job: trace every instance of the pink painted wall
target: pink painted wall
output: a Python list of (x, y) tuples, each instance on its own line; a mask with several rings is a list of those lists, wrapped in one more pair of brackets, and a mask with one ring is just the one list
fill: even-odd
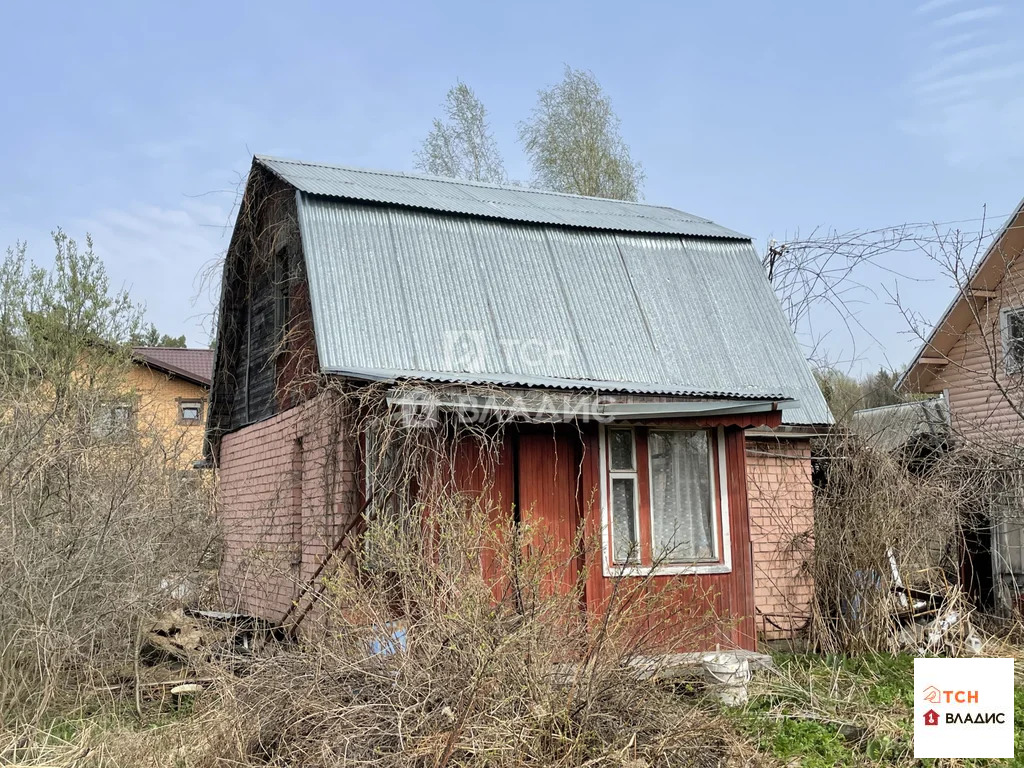
[(754, 567), (754, 593), (756, 612), (756, 628), (760, 636), (769, 639), (788, 637), (806, 621), (813, 595), (813, 581), (810, 571), (813, 542), (813, 495), (811, 479), (811, 450), (809, 440), (748, 436), (746, 442), (748, 495)]
[(355, 459), (342, 430), (327, 415), (329, 394), (323, 394), (302, 405), (223, 437), (220, 456), (220, 504), (224, 541), (221, 580), (221, 597), (227, 608), (279, 621), (297, 596), (300, 585), (308, 581), (327, 552), (349, 526), (358, 507)]

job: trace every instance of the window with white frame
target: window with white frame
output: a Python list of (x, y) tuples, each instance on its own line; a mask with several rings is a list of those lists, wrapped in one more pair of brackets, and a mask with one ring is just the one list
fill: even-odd
[(1024, 369), (1024, 307), (1004, 308), (1001, 312), (1001, 325), (1005, 368), (1008, 373), (1021, 373)]
[(611, 548), (614, 563), (640, 562), (638, 507), (639, 496), (635, 438), (631, 429), (609, 429), (608, 434), (608, 458), (611, 516)]
[(719, 518), (717, 498), (718, 483), (715, 456), (717, 441), (715, 433), (710, 430), (608, 427), (605, 432), (606, 508), (611, 565), (674, 567), (722, 565), (722, 522)]
[(178, 402), (178, 420), (179, 424), (188, 425), (198, 425), (202, 423), (203, 411), (203, 400), (180, 399)]

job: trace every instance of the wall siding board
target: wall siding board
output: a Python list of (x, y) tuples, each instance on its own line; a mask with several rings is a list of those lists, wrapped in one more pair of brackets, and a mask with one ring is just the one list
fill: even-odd
[[(999, 241), (992, 245), (992, 252), (972, 282), (974, 288), (996, 293), (992, 298), (973, 298), (963, 305), (974, 309), (954, 313), (957, 320), (937, 335), (943, 339), (956, 338), (945, 357), (948, 361), (944, 366), (918, 373), (906, 384), (907, 388), (937, 394), (948, 392), (951, 417), (956, 433), (969, 441), (985, 444), (994, 441), (1024, 441), (1024, 423), (1018, 410), (1023, 406), (1021, 394), (1024, 376), (1007, 372), (1004, 364), (1000, 312), (1003, 308), (1024, 308), (1024, 261), (1020, 257), (1024, 249), (1024, 215), (1020, 215)], [(940, 351), (926, 347), (922, 353), (923, 357), (942, 357)], [(1010, 394), (1009, 402), (1003, 392)]]

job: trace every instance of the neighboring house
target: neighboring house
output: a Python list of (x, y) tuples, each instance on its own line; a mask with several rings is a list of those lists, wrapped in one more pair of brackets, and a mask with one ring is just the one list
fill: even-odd
[(133, 347), (133, 364), (127, 383), (134, 398), (131, 414), (140, 428), (160, 436), (169, 455), (184, 467), (191, 467), (193, 463), (202, 459), (208, 395), (212, 375), (214, 352), (210, 349), (196, 349), (161, 347)]
[[(806, 613), (807, 575), (793, 576), (806, 552), (789, 540), (781, 517), (795, 515), (804, 541), (811, 525), (810, 437), (832, 419), (748, 237), (671, 208), (508, 187), (255, 157), (226, 259), (208, 432), (210, 451), (219, 468), (225, 546), (221, 580), (226, 600), (238, 609), (281, 621), (330, 553), (344, 547), (375, 491), (367, 486), (370, 435), (326, 416), (339, 388), (349, 393), (384, 387), (397, 405), (419, 392), (452, 409), (476, 386), (501, 394), (494, 408), (511, 418), (498, 445), (498, 466), (488, 490), (475, 486), (473, 451), (467, 448), (454, 471), (467, 492), (488, 493), (502, 528), (516, 520), (570, 548), (578, 525), (601, 541), (601, 556), (571, 566), (585, 581), (585, 610), (599, 612), (617, 573), (648, 574), (658, 559), (657, 584), (683, 580), (694, 587), (684, 612), (734, 618), (730, 631), (706, 642), (752, 649), (756, 642), (756, 602), (780, 618), (795, 584)], [(551, 416), (556, 423), (532, 424), (525, 412)]]
[[(1020, 256), (1024, 250), (1024, 200), (1004, 224), (973, 269), (967, 270), (968, 265), (956, 264), (959, 277), (955, 296), (896, 386), (902, 392), (943, 394), (948, 407), (954, 440), (963, 447), (996, 448), (995, 455), (1010, 456), (1024, 444), (1024, 269)], [(1022, 479), (1019, 465), (1006, 467), (997, 483), (987, 484), (992, 491), (986, 509), (971, 510), (982, 518), (983, 547), (991, 551), (998, 596), (1004, 603), (1015, 599), (1024, 584), (1024, 500), (1021, 496)]]
[(1014, 214), (1010, 216), (971, 273), (967, 273), (968, 264), (955, 265), (963, 276), (951, 303), (927, 337), (906, 371), (897, 383), (897, 389), (903, 392), (945, 394), (954, 430), (961, 440), (980, 444), (1020, 442), (1024, 435), (1024, 380), (1024, 266), (1020, 259), (1024, 246), (1024, 205), (1024, 200)]

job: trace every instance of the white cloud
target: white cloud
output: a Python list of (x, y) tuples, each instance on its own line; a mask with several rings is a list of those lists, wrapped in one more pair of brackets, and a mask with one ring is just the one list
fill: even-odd
[[(1017, 138), (1024, 127), (1024, 100), (1014, 98), (1024, 84), (1024, 50), (1012, 32), (1022, 19), (1003, 17), (1006, 9), (1001, 5), (969, 4), (937, 19), (924, 29), (925, 38), (919, 41), (918, 65), (905, 79), (907, 112), (898, 122), (907, 133), (936, 142), (948, 163), (980, 165), (1024, 155), (1024, 147)], [(942, 11), (952, 3), (935, 0), (918, 6), (920, 13)]]
[(948, 6), (957, 3), (962, 2), (962, 0), (929, 0), (928, 2), (924, 2), (915, 9), (915, 13), (922, 14), (927, 14), (931, 12)]
[(92, 235), (96, 252), (102, 257), (115, 287), (122, 285), (130, 291), (133, 299), (146, 305), (147, 319), (155, 323), (160, 331), (174, 335), (185, 333), (191, 346), (206, 345), (212, 332), (209, 323), (219, 285), (203, 284), (203, 272), (216, 262), (226, 249), (230, 230), (229, 206), (202, 199), (187, 199), (178, 207), (166, 207), (137, 203), (121, 208), (102, 209), (88, 218), (73, 223), (75, 231), (88, 232)]
[(949, 16), (944, 17), (933, 22), (934, 26), (939, 27), (952, 27), (992, 18), (1001, 15), (1003, 11), (1002, 7), (998, 6), (985, 6), (955, 13)]
[(941, 75), (963, 69), (969, 65), (979, 62), (987, 61), (1010, 50), (1009, 44), (1003, 43), (991, 43), (944, 54), (934, 65), (923, 70), (912, 78), (912, 82), (928, 83), (937, 80)]
[(964, 32), (948, 36), (931, 42), (929, 47), (933, 51), (937, 53), (966, 44), (981, 38), (981, 33), (977, 31)]

